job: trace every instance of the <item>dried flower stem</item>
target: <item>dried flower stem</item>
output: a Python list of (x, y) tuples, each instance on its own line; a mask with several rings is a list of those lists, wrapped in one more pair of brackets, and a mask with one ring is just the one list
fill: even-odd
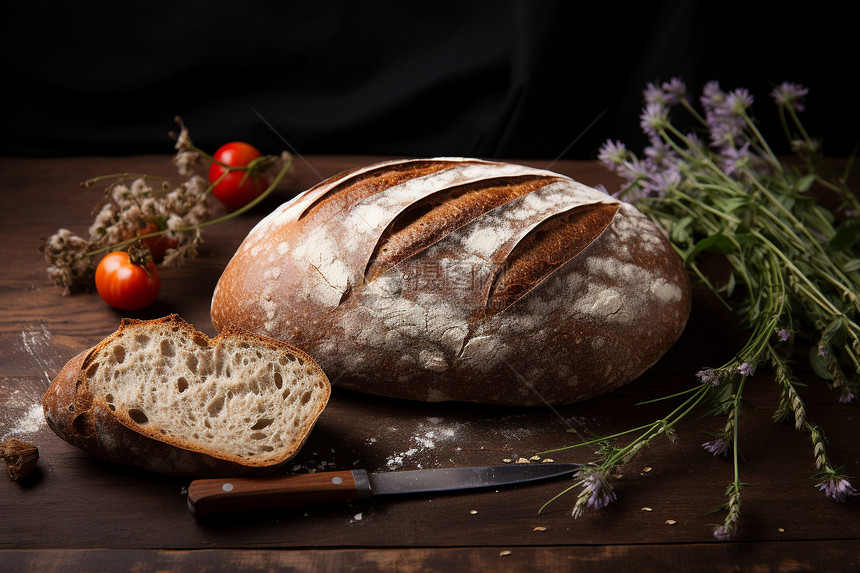
[[(197, 167), (206, 161), (213, 162), (214, 158), (194, 145), (181, 119), (176, 118), (182, 128), (176, 139), (174, 162), (181, 174), (191, 177), (173, 190), (164, 178), (136, 173), (118, 173), (96, 177), (85, 182), (86, 187), (109, 179), (105, 194), (106, 201), (99, 207), (86, 239), (63, 228), (45, 241), (41, 248), (49, 265), (47, 274), (64, 288), (64, 294), (92, 287), (98, 255), (112, 250), (126, 250), (136, 244), (158, 249), (162, 267), (176, 266), (196, 256), (198, 246), (202, 241), (202, 229), (238, 216), (257, 206), (271, 194), (292, 166), (292, 156), (285, 152), (279, 157), (261, 156), (242, 167), (231, 167), (218, 162), (224, 169), (220, 179), (210, 183), (194, 173)], [(243, 171), (245, 175), (265, 173), (272, 182), (259, 196), (239, 209), (213, 219), (208, 199), (215, 186), (232, 171)], [(153, 180), (162, 182), (158, 192), (148, 185)]]
[[(171, 231), (175, 233), (197, 232), (202, 229), (234, 218), (252, 209), (267, 198), (280, 183), (292, 166), (293, 158), (289, 153), (282, 156), (283, 165), (267, 189), (253, 200), (240, 208), (214, 219), (209, 220), (193, 225), (184, 226)], [(123, 250), (142, 239), (164, 235), (169, 232), (168, 228), (138, 235), (130, 239), (109, 245), (86, 253), (86, 256), (93, 256), (108, 251)], [(211, 184), (206, 191), (207, 195), (230, 171), (226, 171), (220, 178)], [(235, 170), (249, 170), (244, 167), (228, 167), (224, 168)]]

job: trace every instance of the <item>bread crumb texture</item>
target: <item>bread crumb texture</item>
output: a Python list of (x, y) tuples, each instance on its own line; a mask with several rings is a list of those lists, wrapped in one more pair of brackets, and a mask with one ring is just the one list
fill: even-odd
[(97, 400), (102, 399), (125, 423), (157, 439), (191, 445), (221, 457), (254, 460), (261, 465), (270, 459), (282, 459), (285, 451), (296, 450), (327, 401), (330, 389), (327, 379), (308, 357), (285, 350), (282, 345), (245, 333), (224, 333), (213, 340), (176, 321), (137, 322), (120, 329), (114, 338), (92, 355), (84, 367), (90, 394)]

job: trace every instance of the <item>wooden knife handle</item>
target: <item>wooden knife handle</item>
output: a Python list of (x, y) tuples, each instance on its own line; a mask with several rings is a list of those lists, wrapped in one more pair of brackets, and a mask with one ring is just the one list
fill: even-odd
[(187, 499), (189, 510), (199, 519), (215, 513), (284, 508), (355, 501), (372, 495), (366, 470), (351, 470), (286, 476), (255, 478), (226, 478), (193, 480), (188, 488)]

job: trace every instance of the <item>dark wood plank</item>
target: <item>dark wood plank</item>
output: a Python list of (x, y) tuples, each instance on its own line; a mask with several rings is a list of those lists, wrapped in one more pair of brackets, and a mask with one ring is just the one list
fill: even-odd
[[(616, 485), (619, 501), (574, 521), (570, 516), (574, 496), (564, 497), (538, 516), (540, 506), (571, 482), (563, 481), (502, 490), (420, 497), (197, 521), (186, 510), (183, 489), (188, 482), (119, 467), (92, 459), (53, 436), (39, 417), (39, 402), (51, 379), (68, 359), (116, 329), (120, 316), (93, 294), (64, 297), (48, 281), (37, 241), (63, 225), (83, 233), (98, 194), (77, 188), (77, 182), (102, 173), (130, 170), (168, 175), (173, 172), (167, 156), (36, 160), (0, 159), (0, 253), (8, 271), (0, 278), (0, 433), (36, 442), (42, 453), (37, 474), (23, 485), (0, 479), (0, 549), (8, 550), (0, 558), (20, 563), (70, 563), (74, 569), (106, 559), (152, 560), (177, 568), (190, 548), (329, 548), (302, 557), (296, 552), (254, 552), (251, 560), (299, 559), (300, 565), (330, 564), (349, 557), (377, 567), (420, 562), (441, 569), (462, 560), (495, 560), (500, 549), (510, 548), (512, 555), (499, 563), (582, 563), (612, 556), (657, 559), (661, 552), (636, 548), (636, 544), (678, 548), (665, 563), (683, 568), (699, 550), (727, 565), (735, 558), (775, 559), (786, 570), (803, 570), (805, 549), (826, 565), (837, 563), (822, 551), (839, 547), (834, 542), (800, 543), (805, 540), (857, 539), (860, 533), (857, 499), (839, 505), (814, 488), (811, 446), (804, 435), (770, 420), (778, 395), (767, 373), (753, 378), (747, 396), (758, 408), (741, 419), (744, 493), (740, 539), (757, 543), (712, 546), (712, 527), (722, 517), (708, 512), (724, 501), (723, 492), (731, 479), (731, 464), (700, 449), (706, 430), (718, 430), (723, 420), (690, 418), (679, 426), (677, 443), (658, 442), (627, 467)], [(699, 367), (721, 363), (741, 339), (735, 319), (720, 309), (706, 292), (697, 291), (693, 318), (680, 342), (656, 366), (631, 385), (596, 400), (556, 409), (516, 409), (464, 404), (420, 404), (337, 391), (302, 452), (284, 472), (362, 468), (373, 471), (497, 463), (578, 442), (568, 425), (580, 432), (612, 433), (660, 418), (669, 411), (664, 403), (636, 407), (637, 403), (689, 388)], [(377, 158), (312, 157), (300, 162), (274, 198), (244, 216), (206, 230), (200, 258), (187, 267), (164, 272), (164, 291), (155, 307), (133, 315), (144, 318), (176, 312), (206, 332), (215, 334), (208, 317), (209, 296), (223, 267), (248, 230), (276, 205), (326, 176)], [(860, 444), (856, 438), (857, 408), (843, 405), (799, 365), (797, 375), (810, 386), (801, 390), (812, 418), (828, 431), (830, 455), (849, 475), (860, 476)], [(611, 179), (596, 163), (559, 162), (552, 167), (591, 185)], [(552, 455), (558, 461), (590, 461), (594, 454), (585, 448)], [(130, 552), (37, 552), (42, 548), (138, 549)], [(471, 547), (476, 550), (389, 551), (383, 548)], [(177, 552), (145, 552), (154, 546)]]
[(838, 573), (860, 569), (860, 557), (850, 545), (840, 540), (792, 543), (741, 543), (721, 544), (568, 546), (532, 547), (499, 545), (474, 548), (404, 549), (280, 550), (78, 550), (12, 551), (0, 552), (0, 567), (10, 571), (38, 571), (42, 573), (64, 573), (78, 571), (158, 571), (164, 573), (195, 571), (217, 572), (270, 571), (305, 571), (402, 572), (446, 573), (453, 571), (485, 571), (494, 570), (511, 572), (556, 571), (618, 571), (635, 570), (643, 573), (688, 572), (710, 571), (738, 573), (768, 571), (783, 573), (805, 572)]

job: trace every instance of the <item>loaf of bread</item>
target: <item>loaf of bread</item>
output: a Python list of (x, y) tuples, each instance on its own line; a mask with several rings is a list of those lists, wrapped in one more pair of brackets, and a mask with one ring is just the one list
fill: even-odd
[(133, 465), (164, 474), (195, 477), (263, 473), (279, 467), (298, 452), (327, 403), (331, 388), (325, 374), (307, 354), (282, 342), (229, 327), (212, 340), (175, 315), (151, 321), (123, 320), (118, 330), (94, 347), (71, 359), (53, 382), (42, 400), (48, 426), (62, 439), (108, 461)]
[(457, 158), (389, 161), (346, 172), (326, 180), (275, 210), (250, 232), (226, 268), (214, 292), (210, 315), (216, 328), (240, 327), (295, 344), (314, 356), (335, 385), (364, 392), (425, 401), (459, 400), (514, 405), (571, 403), (605, 393), (631, 381), (656, 362), (679, 337), (690, 313), (690, 286), (683, 265), (662, 231), (632, 206), (559, 174), (518, 165)]

